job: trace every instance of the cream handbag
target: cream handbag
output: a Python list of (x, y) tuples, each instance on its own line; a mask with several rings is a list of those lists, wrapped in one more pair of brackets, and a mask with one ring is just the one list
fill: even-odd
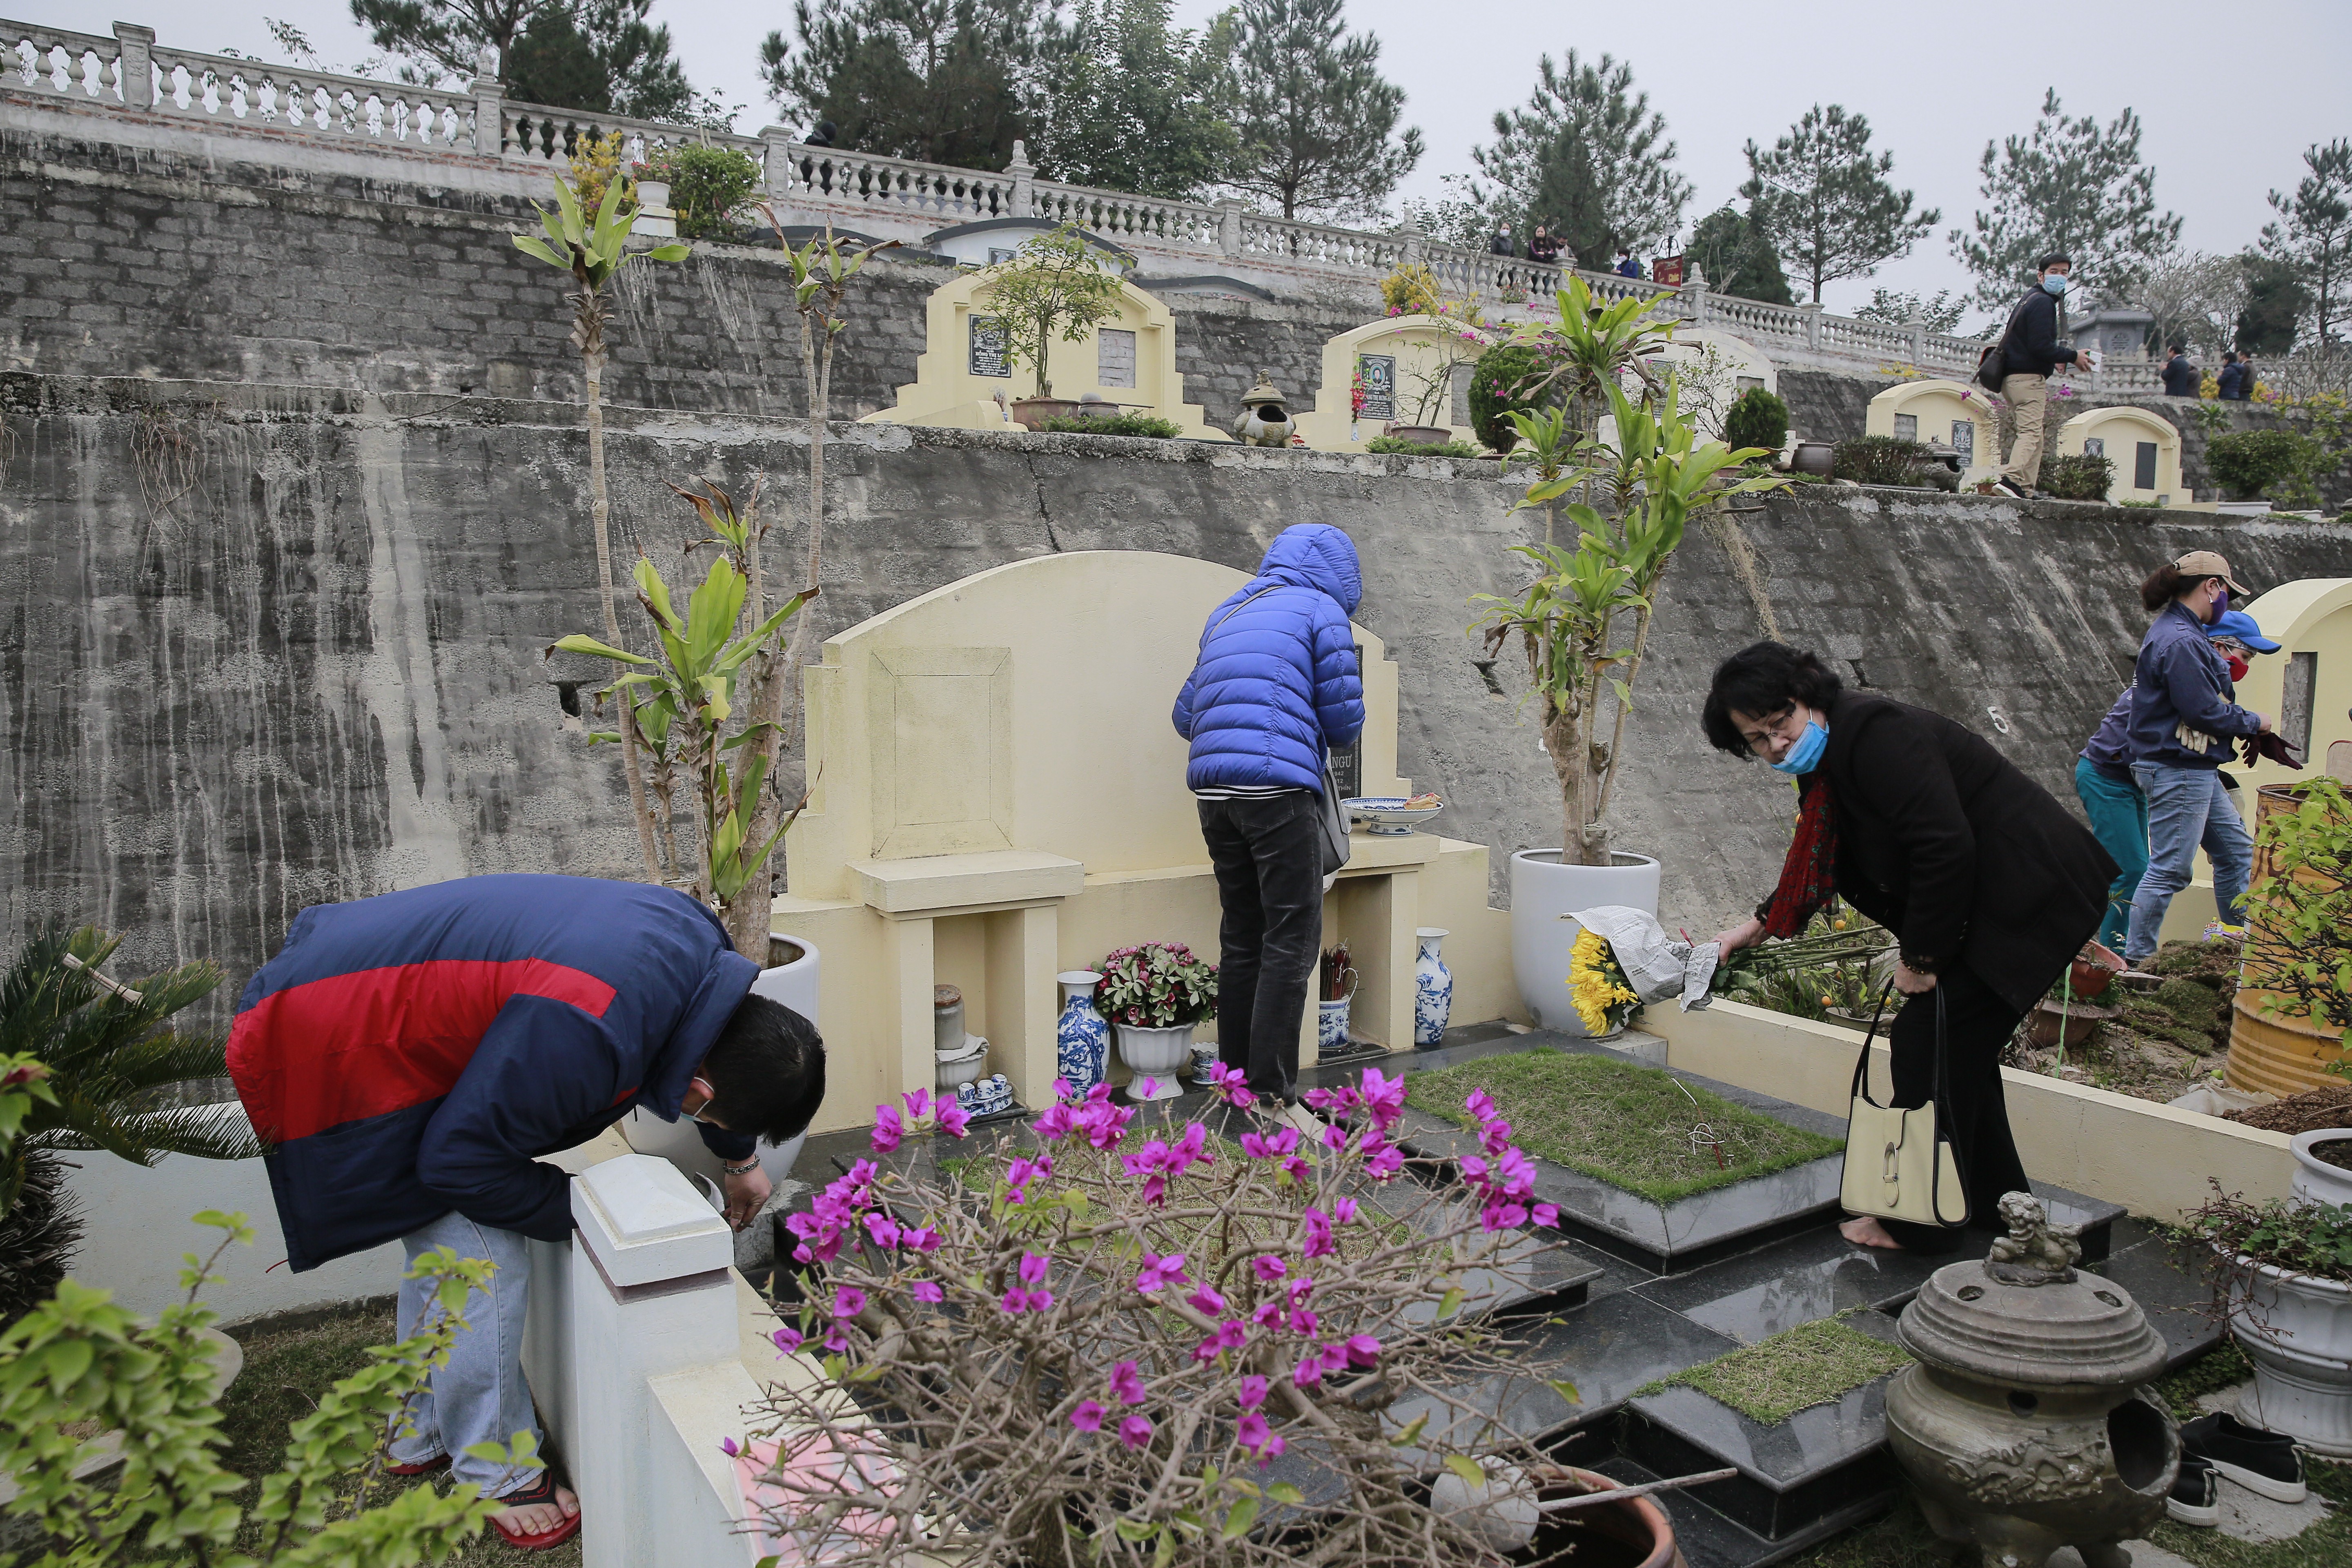
[(1937, 1111), (1948, 1087), (1944, 999), (1940, 986), (1933, 993), (1937, 1017), (1933, 1081), (1936, 1092), (1927, 1104), (1908, 1110), (1880, 1105), (1870, 1099), (1868, 1084), (1869, 1054), (1886, 997), (1884, 990), (1854, 1071), (1841, 1194), (1842, 1206), (1850, 1213), (1947, 1228), (1965, 1226), (1969, 1218), (1969, 1203), (1957, 1156)]

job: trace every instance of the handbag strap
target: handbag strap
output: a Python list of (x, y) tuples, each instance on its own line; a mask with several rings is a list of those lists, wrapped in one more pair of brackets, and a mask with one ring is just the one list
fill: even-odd
[(1885, 1000), (1894, 988), (1891, 978), (1882, 989), (1874, 1006), (1871, 1024), (1858, 1057), (1850, 1090), (1850, 1099), (1859, 1099), (1874, 1108), (1885, 1109), (1869, 1098), (1868, 1082), (1869, 1053), (1884, 1015)]

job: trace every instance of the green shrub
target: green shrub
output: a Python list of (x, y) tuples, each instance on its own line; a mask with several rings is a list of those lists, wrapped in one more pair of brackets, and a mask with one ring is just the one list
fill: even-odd
[(1932, 483), (1925, 472), (1934, 461), (1932, 452), (1922, 443), (1891, 437), (1867, 436), (1837, 443), (1833, 449), (1832, 477), (1867, 485), (1926, 488)]
[(639, 178), (667, 182), (670, 185), (670, 205), (676, 212), (679, 236), (688, 238), (727, 238), (736, 230), (732, 215), (761, 186), (759, 165), (749, 154), (735, 149), (689, 144), (655, 151), (640, 168)]
[(1735, 450), (1752, 447), (1776, 453), (1784, 446), (1788, 434), (1788, 413), (1785, 402), (1765, 387), (1756, 386), (1744, 391), (1733, 404), (1725, 419), (1723, 435), (1724, 444)]
[(1559, 399), (1548, 394), (1539, 398), (1522, 395), (1522, 389), (1548, 366), (1549, 357), (1532, 344), (1505, 343), (1487, 350), (1475, 363), (1470, 383), (1468, 402), (1474, 433), (1483, 445), (1498, 452), (1507, 452), (1517, 439), (1517, 432), (1504, 416), (1510, 411), (1528, 412)]
[(1133, 412), (1122, 412), (1117, 415), (1095, 416), (1054, 416), (1040, 421), (1038, 428), (1043, 431), (1078, 433), (1166, 439), (1178, 437), (1182, 432), (1175, 422), (1151, 415)]
[(1470, 443), (1455, 440), (1433, 444), (1426, 444), (1391, 436), (1372, 437), (1367, 444), (1367, 450), (1375, 454), (1479, 458), (1493, 455)]
[(2105, 456), (2074, 455), (2044, 458), (2042, 468), (2041, 488), (2054, 498), (2070, 500), (2104, 501), (2113, 480), (2113, 462)]
[(2271, 485), (2297, 472), (2305, 459), (2304, 438), (2284, 429), (2236, 432), (2213, 437), (2207, 446), (2207, 463), (2216, 480), (2238, 500), (2256, 499)]

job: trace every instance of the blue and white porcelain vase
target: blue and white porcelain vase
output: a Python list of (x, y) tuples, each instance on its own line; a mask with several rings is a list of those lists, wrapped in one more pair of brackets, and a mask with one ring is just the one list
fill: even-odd
[(1109, 1025), (1094, 1005), (1092, 996), (1101, 976), (1095, 972), (1073, 971), (1055, 975), (1063, 992), (1063, 1003), (1056, 1027), (1056, 1075), (1068, 1082), (1074, 1091), (1082, 1094), (1105, 1079), (1111, 1035)]
[(1416, 928), (1419, 951), (1415, 969), (1414, 1018), (1413, 1037), (1415, 1047), (1432, 1047), (1442, 1045), (1449, 1020), (1454, 980), (1440, 956), (1440, 943), (1450, 931), (1441, 928)]

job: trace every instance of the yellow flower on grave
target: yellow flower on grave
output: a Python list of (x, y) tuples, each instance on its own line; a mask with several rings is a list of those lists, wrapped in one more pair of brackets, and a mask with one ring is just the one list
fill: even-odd
[(1571, 1001), (1590, 1035), (1604, 1036), (1622, 1024), (1640, 997), (1625, 984), (1625, 977), (1606, 939), (1588, 929), (1580, 931), (1573, 944), (1569, 981)]

